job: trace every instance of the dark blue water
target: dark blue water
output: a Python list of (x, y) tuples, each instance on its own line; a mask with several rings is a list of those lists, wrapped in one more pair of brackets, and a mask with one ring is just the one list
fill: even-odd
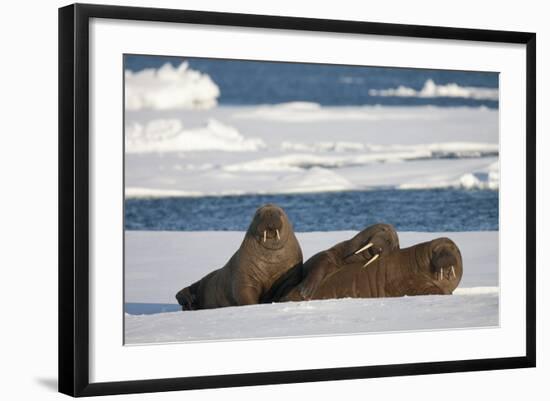
[(368, 89), (383, 89), (396, 88), (400, 85), (420, 90), (429, 78), (439, 85), (454, 83), (463, 86), (498, 88), (498, 73), (419, 69), (347, 66), (316, 64), (248, 61), (149, 56), (126, 55), (124, 61), (126, 69), (137, 71), (147, 68), (157, 68), (168, 62), (176, 66), (184, 60), (188, 61), (191, 68), (208, 74), (219, 87), (221, 92), (219, 103), (223, 105), (239, 105), (272, 104), (294, 101), (310, 101), (325, 105), (434, 105), (447, 107), (456, 106), (484, 106), (492, 108), (498, 108), (498, 101), (461, 98), (414, 98), (369, 96)]
[(358, 191), (305, 194), (257, 195), (189, 198), (133, 199), (125, 200), (125, 229), (130, 230), (169, 230), (192, 231), (212, 230), (229, 231), (242, 231), (246, 230), (256, 209), (266, 203), (274, 203), (284, 208), (293, 224), (295, 230), (300, 232), (346, 230), (360, 230), (369, 225), (379, 222), (392, 223), (399, 231), (422, 231), (429, 232), (452, 231), (478, 231), (499, 229), (498, 191), (480, 190), (469, 191), (450, 189), (410, 190), (390, 190)]

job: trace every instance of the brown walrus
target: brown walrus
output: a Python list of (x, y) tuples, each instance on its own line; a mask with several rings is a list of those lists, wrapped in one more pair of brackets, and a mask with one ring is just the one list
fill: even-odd
[(287, 298), (294, 300), (298, 298), (304, 300), (310, 299), (324, 279), (341, 269), (358, 264), (366, 266), (374, 262), (379, 258), (399, 248), (399, 241), (397, 233), (392, 225), (379, 223), (366, 228), (350, 239), (339, 243), (328, 249), (320, 252), (308, 259), (301, 268), (291, 271), (273, 286), (270, 296), (266, 296), (263, 302), (275, 302), (288, 300)]
[(266, 291), (271, 288), (272, 284), (290, 269), (300, 267), (302, 263), (302, 252), (286, 213), (278, 206), (268, 203), (257, 210), (240, 247), (223, 267), (210, 273), (200, 280), (178, 292), (175, 296), (183, 310), (205, 309), (230, 306), (257, 304)]
[[(403, 249), (393, 251), (365, 267), (362, 261), (351, 264), (327, 277), (322, 281), (312, 295), (311, 299), (391, 297), (437, 294), (451, 294), (458, 285), (462, 277), (463, 271), (462, 257), (458, 248), (454, 242), (447, 238), (440, 238)], [(286, 295), (282, 300), (287, 301), (299, 301), (303, 299), (299, 291), (293, 290)]]

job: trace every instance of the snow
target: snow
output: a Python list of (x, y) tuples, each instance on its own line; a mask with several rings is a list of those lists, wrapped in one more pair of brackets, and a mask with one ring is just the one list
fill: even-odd
[(420, 116), (414, 115), (414, 109), (409, 113), (402, 112), (393, 114), (383, 112), (381, 107), (377, 106), (364, 106), (324, 107), (319, 104), (311, 102), (290, 102), (274, 105), (264, 105), (251, 108), (244, 108), (233, 115), (237, 119), (261, 120), (303, 124), (315, 122), (344, 121), (367, 121), (396, 120), (410, 120), (414, 119), (431, 120), (438, 119), (435, 116), (426, 114)]
[[(482, 157), (488, 155), (497, 155), (499, 150), (498, 144), (492, 143), (466, 142), (454, 142), (423, 144), (405, 145), (396, 144), (394, 145), (382, 145), (366, 144), (358, 142), (353, 142), (337, 141), (333, 142), (329, 141), (309, 143), (304, 143), (288, 141), (283, 141), (280, 149), (285, 150), (306, 152), (356, 152), (363, 151), (380, 152), (387, 155), (385, 158), (381, 158), (380, 161), (392, 161), (392, 155), (394, 159), (436, 158), (450, 157), (451, 158), (474, 157)], [(394, 156), (395, 152), (401, 152), (407, 155), (403, 157)]]
[(155, 109), (153, 110), (210, 108), (216, 105), (220, 92), (218, 87), (208, 75), (188, 68), (188, 63), (185, 62), (174, 68), (169, 62), (158, 69), (151, 68), (135, 72), (125, 70), (125, 110)]
[(126, 344), (229, 339), (263, 338), (386, 332), (405, 330), (448, 329), (460, 327), (475, 327), (494, 326), (498, 324), (498, 294), (487, 294), (475, 296), (462, 295), (444, 296), (425, 296), (401, 298), (367, 299), (345, 299), (287, 303), (224, 308), (223, 310), (210, 310), (186, 312), (174, 312), (143, 316), (126, 315)]
[(434, 173), (423, 177), (421, 176), (413, 180), (409, 180), (405, 183), (398, 185), (398, 189), (419, 189), (443, 187), (451, 187), (465, 189), (475, 189), (498, 190), (500, 182), (499, 163), (497, 160), (487, 165), (474, 169), (474, 173), (465, 173), (461, 175), (457, 174), (451, 179), (441, 176), (441, 172)]
[[(368, 154), (354, 155), (324, 155), (301, 153), (297, 153), (271, 158), (264, 158), (242, 163), (227, 165), (223, 167), (226, 171), (280, 171), (286, 169), (290, 171), (296, 171), (296, 169), (305, 169), (313, 167), (335, 168), (359, 165), (365, 165), (377, 163), (387, 163), (429, 159), (448, 158), (458, 158), (479, 157), (485, 154), (498, 154), (498, 147), (490, 144), (442, 144), (408, 145), (403, 146), (395, 145), (391, 147), (369, 146), (372, 151)], [(336, 143), (334, 148), (347, 148)], [(287, 149), (289, 143), (285, 142)], [(314, 147), (319, 145), (314, 143)]]
[(468, 87), (464, 87), (460, 86), (455, 83), (451, 83), (444, 85), (437, 85), (433, 80), (429, 79), (425, 83), (422, 89), (418, 90), (400, 85), (396, 88), (384, 89), (379, 90), (375, 89), (369, 90), (369, 96), (396, 97), (407, 97), (430, 98), (442, 97), (459, 98), (467, 98), (479, 100), (492, 100), (497, 101), (499, 98), (499, 92), (498, 88)]
[[(498, 161), (496, 157), (464, 159), (458, 160), (445, 159), (439, 160), (416, 160), (405, 162), (397, 161), (364, 165), (344, 165), (339, 168), (332, 168), (326, 164), (342, 161), (346, 163), (346, 159), (326, 159), (312, 155), (305, 157), (293, 155), (242, 162), (231, 163), (228, 157), (225, 166), (205, 163), (183, 163), (188, 157), (165, 155), (145, 155), (139, 158), (127, 159), (126, 182), (126, 197), (133, 198), (163, 196), (210, 196), (256, 194), (300, 193), (351, 190), (367, 190), (379, 188), (415, 189), (452, 187), (470, 189), (498, 189), (498, 172), (492, 174), (491, 169)], [(468, 180), (463, 177), (470, 173), (476, 180)]]
[(246, 139), (234, 128), (226, 125), (214, 119), (209, 119), (205, 126), (187, 130), (183, 129), (183, 121), (176, 119), (156, 119), (148, 122), (144, 125), (134, 122), (127, 125), (125, 129), (125, 152), (130, 153), (167, 152), (182, 152), (216, 150), (223, 151), (254, 151), (265, 147), (264, 141), (257, 138), (250, 138)]
[[(499, 325), (498, 232), (430, 233), (400, 232), (401, 247), (443, 236), (453, 239), (461, 249), (464, 262), (464, 276), (453, 296), (426, 296), (374, 299), (345, 299), (244, 306), (195, 311), (160, 313), (148, 315), (125, 315), (125, 343), (130, 344), (297, 336), (367, 332), (444, 329), (470, 327), (487, 327)], [(149, 304), (175, 304), (175, 293), (226, 262), (241, 243), (244, 232), (152, 232), (126, 231), (125, 302)], [(352, 231), (297, 233), (305, 258), (353, 235)]]
[(303, 102), (279, 105), (247, 106), (226, 106), (205, 110), (143, 110), (126, 112), (126, 197), (135, 197), (289, 193), (396, 188), (400, 189), (452, 187), (470, 189), (499, 189), (498, 156), (498, 111), (484, 108), (465, 108), (352, 106), (332, 107)]
[(329, 141), (321, 142), (316, 142), (311, 144), (288, 141), (281, 142), (281, 150), (297, 151), (304, 152), (302, 151), (317, 152), (329, 152), (331, 151), (336, 152), (359, 151), (363, 151), (366, 147), (364, 144), (356, 142), (349, 142), (341, 141), (333, 142)]

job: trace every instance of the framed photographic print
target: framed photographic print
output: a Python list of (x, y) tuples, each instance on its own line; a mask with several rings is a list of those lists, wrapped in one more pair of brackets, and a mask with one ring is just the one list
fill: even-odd
[(533, 367), (535, 362), (535, 33), (530, 33), (177, 10), (77, 4), (59, 9), (59, 391), (74, 396), (82, 396)]

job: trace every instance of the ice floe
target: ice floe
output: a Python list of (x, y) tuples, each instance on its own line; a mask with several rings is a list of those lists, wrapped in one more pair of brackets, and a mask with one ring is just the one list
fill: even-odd
[(255, 151), (264, 147), (264, 142), (258, 138), (246, 138), (234, 128), (214, 119), (210, 119), (205, 126), (189, 129), (184, 129), (182, 122), (177, 119), (155, 119), (143, 124), (136, 122), (127, 124), (125, 139), (126, 152), (131, 153), (162, 152), (182, 152), (215, 150), (232, 152)]
[(368, 93), (370, 96), (393, 97), (406, 97), (429, 98), (443, 97), (456, 98), (466, 98), (478, 100), (492, 100), (497, 101), (499, 98), (499, 92), (498, 88), (470, 87), (461, 86), (454, 83), (445, 84), (441, 85), (437, 85), (433, 80), (429, 79), (419, 91), (412, 88), (400, 85), (396, 88), (382, 89), (370, 89)]
[(152, 109), (156, 110), (175, 109), (202, 109), (216, 106), (220, 91), (218, 87), (207, 74), (189, 68), (188, 63), (184, 62), (175, 67), (168, 63), (158, 69), (150, 68), (135, 72), (125, 70), (125, 110), (133, 110)]

